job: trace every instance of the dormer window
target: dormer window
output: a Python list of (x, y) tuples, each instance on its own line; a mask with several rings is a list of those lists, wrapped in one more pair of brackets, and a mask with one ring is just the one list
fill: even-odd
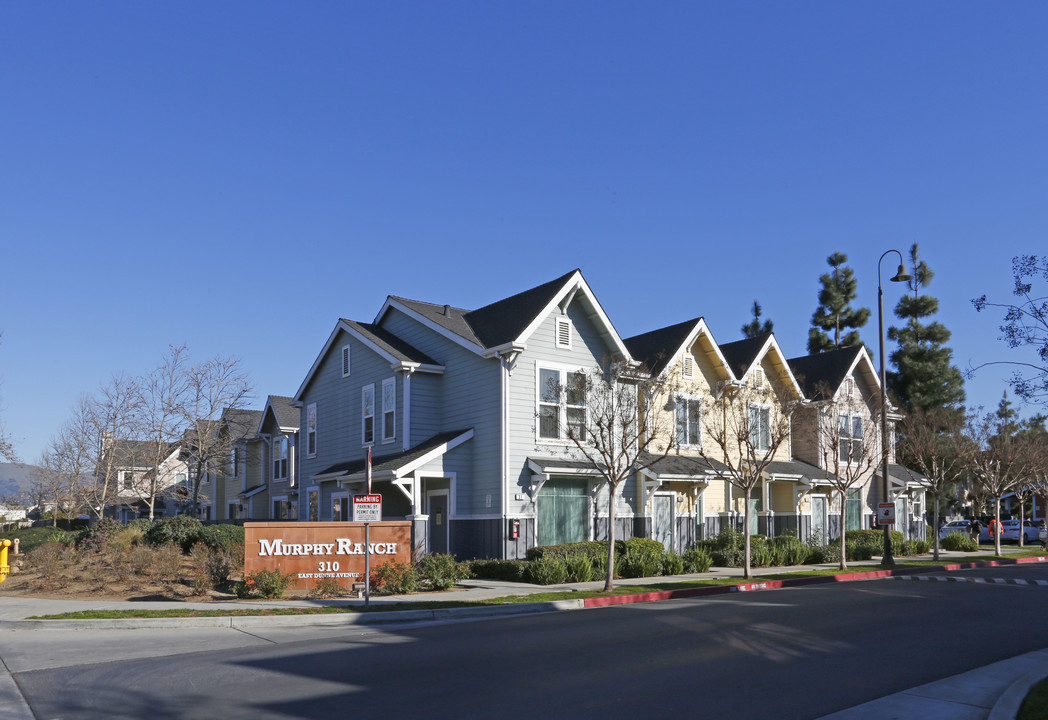
[(555, 322), (556, 342), (556, 347), (562, 349), (571, 349), (571, 321), (566, 317), (558, 317)]

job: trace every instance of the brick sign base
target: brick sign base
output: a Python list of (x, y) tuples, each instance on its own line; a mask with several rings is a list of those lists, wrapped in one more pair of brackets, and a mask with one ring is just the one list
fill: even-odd
[[(341, 522), (264, 522), (245, 524), (245, 577), (260, 570), (277, 570), (284, 574), (294, 574), (293, 586), (297, 589), (310, 589), (323, 579), (333, 579), (350, 590), (354, 582), (364, 582), (365, 564), (365, 527), (363, 523)], [(370, 557), (371, 570), (392, 560), (411, 563), (411, 523), (407, 521), (370, 522)]]

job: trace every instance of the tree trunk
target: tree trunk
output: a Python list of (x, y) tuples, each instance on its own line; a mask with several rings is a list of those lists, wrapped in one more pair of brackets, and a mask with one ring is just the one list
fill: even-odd
[(751, 555), (750, 526), (750, 508), (751, 488), (747, 485), (744, 489), (744, 525), (743, 529), (744, 541), (744, 578), (749, 579), (752, 577), (751, 572)]
[(840, 499), (840, 536), (839, 540), (840, 548), (840, 568), (842, 571), (847, 569), (846, 558), (846, 535), (845, 531), (846, 515), (846, 494), (844, 490), (839, 491)]
[(614, 585), (615, 549), (615, 515), (616, 485), (609, 482), (609, 502), (608, 525), (608, 556), (606, 582), (603, 591), (608, 592), (613, 591)]
[(1024, 510), (1025, 500), (1019, 502), (1019, 529), (1018, 544), (1020, 548), (1024, 547), (1025, 533), (1024, 523), (1025, 515)]
[(933, 495), (933, 499), (935, 503), (933, 526), (934, 535), (933, 544), (933, 560), (938, 561), (940, 557), (940, 531), (939, 526), (940, 520), (939, 501), (938, 494), (936, 491)]

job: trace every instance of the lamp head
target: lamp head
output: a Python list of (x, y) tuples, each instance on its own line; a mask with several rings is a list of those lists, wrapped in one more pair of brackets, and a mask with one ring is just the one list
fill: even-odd
[(912, 275), (908, 274), (904, 265), (905, 264), (900, 263), (896, 276), (892, 277), (889, 281), (896, 282), (907, 282), (913, 279)]

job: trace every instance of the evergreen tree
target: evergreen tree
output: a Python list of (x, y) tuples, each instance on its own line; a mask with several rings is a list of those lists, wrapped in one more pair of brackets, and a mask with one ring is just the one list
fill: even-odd
[(834, 271), (820, 276), (821, 289), (818, 296), (819, 305), (811, 319), (812, 327), (809, 332), (808, 347), (809, 354), (861, 344), (858, 328), (864, 327), (869, 318), (870, 312), (868, 308), (853, 308), (849, 305), (857, 296), (857, 283), (852, 269), (846, 266), (847, 255), (837, 252), (828, 257), (827, 262)]
[(934, 275), (925, 262), (919, 258), (918, 243), (911, 245), (909, 255), (914, 277), (908, 283), (910, 292), (902, 297), (895, 308), (895, 315), (906, 324), (901, 327), (889, 327), (888, 337), (898, 343), (898, 348), (888, 357), (896, 369), (887, 376), (887, 386), (904, 410), (931, 410), (935, 408), (958, 409), (965, 399), (962, 373), (951, 364), (953, 351), (944, 344), (951, 338), (951, 332), (937, 321), (927, 322), (938, 310), (938, 299), (922, 292), (927, 287)]
[(773, 324), (771, 320), (766, 320), (762, 323), (761, 321), (762, 309), (758, 301), (755, 298), (751, 310), (753, 318), (750, 322), (742, 326), (741, 329), (746, 338), (753, 338), (765, 334), (771, 333), (773, 328)]

